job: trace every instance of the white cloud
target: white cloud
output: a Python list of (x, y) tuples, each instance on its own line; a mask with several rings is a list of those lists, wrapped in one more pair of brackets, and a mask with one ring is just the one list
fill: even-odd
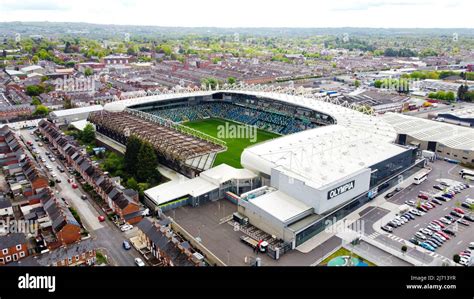
[(368, 0), (364, 1), (356, 0), (319, 1), (309, 0), (245, 0), (231, 1), (197, 0), (156, 1), (142, 0), (26, 0), (20, 1), (0, 0), (0, 21), (31, 21), (84, 22), (104, 24), (151, 25), (162, 26), (182, 26), (187, 27), (202, 26), (225, 27), (381, 27), (422, 28), (437, 27), (452, 28), (456, 27), (473, 28), (474, 20), (469, 14), (474, 8), (473, 0), (446, 1), (442, 0)]

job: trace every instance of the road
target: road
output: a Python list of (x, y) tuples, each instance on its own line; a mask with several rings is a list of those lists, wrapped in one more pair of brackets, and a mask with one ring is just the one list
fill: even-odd
[[(62, 162), (57, 159), (53, 162), (48, 159), (45, 153), (48, 151), (53, 152), (47, 148), (47, 144), (41, 147), (34, 140), (36, 136), (30, 134), (31, 130), (23, 130), (19, 131), (25, 142), (30, 141), (34, 143), (39, 152), (39, 156), (45, 158), (46, 162), (37, 161), (40, 166), (52, 179), (51, 174), (54, 173), (61, 179), (61, 183), (56, 184), (54, 189), (57, 197), (66, 199), (67, 203), (75, 209), (78, 213), (84, 226), (89, 232), (93, 241), (100, 249), (104, 250), (109, 257), (112, 265), (123, 266), (135, 266), (134, 258), (139, 257), (143, 259), (139, 252), (133, 248), (127, 251), (122, 248), (122, 242), (128, 239), (136, 234), (137, 228), (125, 233), (121, 232), (111, 221), (99, 222), (98, 215), (105, 215), (98, 206), (94, 205), (90, 200), (84, 200), (80, 197), (84, 194), (80, 189), (73, 189), (67, 180), (70, 176), (68, 172), (61, 173), (56, 166), (61, 166), (66, 169)], [(53, 171), (49, 173), (44, 164), (52, 166)], [(31, 158), (32, 158), (31, 152), (27, 151)], [(28, 148), (26, 144), (23, 145)]]

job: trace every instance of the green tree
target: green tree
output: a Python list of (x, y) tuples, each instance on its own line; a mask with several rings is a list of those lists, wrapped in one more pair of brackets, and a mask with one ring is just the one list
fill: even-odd
[(33, 99), (32, 100), (31, 104), (35, 106), (41, 105), (41, 101), (35, 96), (31, 98)]
[(235, 84), (236, 82), (236, 78), (232, 77), (228, 77), (227, 79), (227, 83), (230, 84)]
[(84, 72), (84, 75), (87, 77), (91, 76), (92, 74), (93, 76), (93, 70), (90, 68), (86, 68)]
[(38, 96), (43, 93), (44, 93), (44, 87), (40, 85), (31, 85), (26, 87), (26, 94), (30, 96)]
[(80, 140), (87, 144), (88, 144), (92, 143), (95, 139), (95, 130), (93, 125), (89, 123), (88, 123), (83, 130), (80, 135)]
[(355, 80), (354, 84), (356, 88), (360, 87), (361, 84), (359, 80)]
[(131, 177), (133, 178), (129, 178), (126, 183), (127, 187), (134, 190), (139, 191), (140, 189), (139, 190), (139, 185), (135, 178)]
[(459, 263), (461, 259), (460, 255), (456, 254), (453, 256), (453, 261), (457, 263)]
[(130, 174), (130, 175), (135, 176), (137, 172), (138, 159), (138, 155), (142, 144), (141, 140), (135, 136), (131, 135), (128, 139), (126, 147), (126, 150), (124, 158), (124, 163), (125, 171)]
[(146, 182), (152, 179), (156, 176), (156, 167), (158, 162), (155, 151), (151, 143), (147, 142), (143, 142), (138, 155), (137, 172), (136, 179), (141, 182)]
[(36, 109), (33, 114), (33, 115), (40, 116), (45, 116), (49, 113), (49, 109), (46, 106), (42, 105), (38, 105), (37, 107), (36, 105)]

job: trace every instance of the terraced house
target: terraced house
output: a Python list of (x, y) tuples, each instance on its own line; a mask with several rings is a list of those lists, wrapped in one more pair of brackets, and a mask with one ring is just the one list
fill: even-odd
[(66, 159), (66, 160), (84, 179), (107, 204), (111, 210), (119, 216), (123, 220), (131, 224), (138, 223), (142, 218), (142, 207), (139, 201), (138, 194), (135, 190), (125, 189), (121, 186), (114, 183), (111, 178), (107, 175), (87, 157), (70, 137), (63, 134), (53, 123), (44, 120), (39, 123), (39, 130), (59, 151)]

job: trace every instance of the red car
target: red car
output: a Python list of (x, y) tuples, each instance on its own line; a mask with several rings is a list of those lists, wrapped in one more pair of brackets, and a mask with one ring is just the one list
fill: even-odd
[(441, 227), (441, 228), (445, 228), (445, 224), (438, 220), (434, 220), (432, 221)]
[(428, 200), (430, 198), (428, 196), (423, 194), (419, 194), (418, 197), (425, 200)]
[(72, 186), (73, 189), (77, 189), (78, 187), (79, 186), (75, 183), (73, 183)]
[(104, 222), (105, 221), (105, 217), (101, 215), (99, 216), (98, 217), (99, 222)]
[(448, 240), (450, 240), (450, 237), (445, 233), (441, 231), (436, 232)]
[(459, 208), (454, 208), (454, 212), (455, 211), (461, 214), (465, 214), (465, 211)]

